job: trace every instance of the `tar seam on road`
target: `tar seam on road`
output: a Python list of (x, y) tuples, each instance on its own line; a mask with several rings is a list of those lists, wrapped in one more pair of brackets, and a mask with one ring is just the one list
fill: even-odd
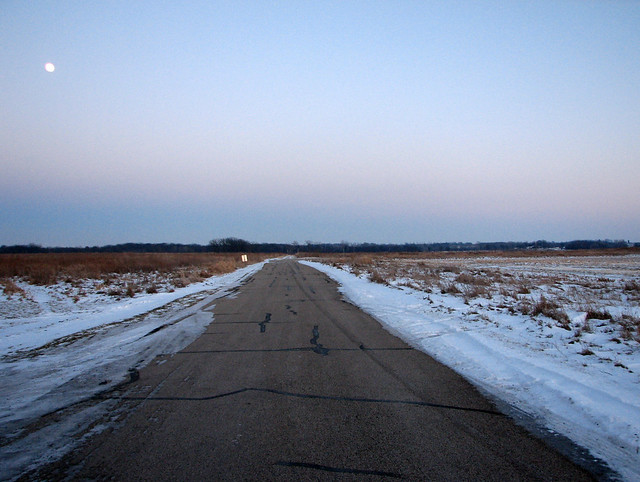
[[(202, 350), (184, 351), (176, 353), (175, 355), (202, 354), (214, 354), (237, 353), (254, 353), (263, 352), (312, 351), (316, 351), (317, 347), (295, 347), (291, 348), (256, 349), (237, 349), (215, 350)], [(411, 348), (396, 347), (386, 348), (367, 348), (362, 346), (359, 348), (330, 348), (322, 347), (329, 352), (343, 352), (366, 351), (408, 351), (413, 349)]]
[(474, 412), (497, 416), (504, 416), (504, 414), (492, 410), (453, 406), (421, 401), (406, 400), (381, 399), (358, 397), (350, 397), (297, 393), (265, 388), (243, 388), (229, 392), (215, 395), (199, 397), (168, 397), (158, 396), (148, 397), (122, 396), (106, 397), (96, 396), (96, 398), (107, 399), (114, 398), (122, 400), (161, 401), (210, 401), (236, 395), (247, 392), (256, 392), (267, 393), (282, 396), (307, 399), (361, 403), (390, 404), (399, 404), (403, 405), (438, 408)]
[(312, 332), (312, 339), (310, 339), (310, 343), (315, 346), (312, 351), (321, 355), (326, 356), (329, 354), (329, 349), (325, 348), (323, 345), (318, 342), (320, 336), (319, 331), (319, 325), (314, 325)]
[(263, 321), (259, 323), (260, 329), (260, 333), (265, 333), (266, 331), (266, 324), (270, 322), (271, 318), (271, 313), (266, 313), (264, 321)]
[(389, 472), (372, 470), (368, 470), (345, 468), (332, 467), (318, 464), (301, 462), (279, 461), (275, 465), (290, 467), (298, 467), (337, 473), (361, 475), (370, 475), (397, 478), (403, 478), (402, 475)]

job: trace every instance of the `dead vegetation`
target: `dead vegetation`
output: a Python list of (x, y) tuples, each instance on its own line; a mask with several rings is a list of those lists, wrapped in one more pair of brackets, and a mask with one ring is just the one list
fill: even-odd
[(17, 285), (12, 279), (8, 278), (0, 279), (0, 285), (2, 288), (4, 293), (10, 298), (16, 294), (20, 295), (24, 295), (24, 290)]
[[(24, 295), (24, 291), (17, 283), (22, 282), (36, 285), (49, 286), (65, 282), (69, 287), (69, 293), (74, 292), (73, 296), (78, 297), (85, 295), (87, 289), (94, 289), (98, 292), (116, 297), (133, 296), (140, 292), (154, 293), (184, 287), (212, 276), (231, 272), (248, 263), (242, 263), (239, 254), (204, 253), (48, 253), (44, 254), (0, 254), (0, 286), (6, 296)], [(268, 255), (256, 254), (249, 254), (249, 264), (265, 260)], [(90, 288), (85, 287), (87, 280), (93, 281)]]
[(637, 250), (614, 250), (556, 251), (469, 253), (401, 253), (318, 255), (309, 257), (364, 276), (377, 283), (406, 287), (424, 292), (461, 297), (466, 305), (483, 304), (492, 310), (527, 316), (538, 324), (553, 325), (572, 332), (576, 341), (597, 330), (610, 334), (611, 339), (640, 342), (640, 257)]
[(541, 296), (537, 303), (533, 307), (531, 314), (533, 316), (542, 315), (557, 321), (559, 326), (567, 330), (571, 329), (570, 321), (568, 316), (557, 301), (549, 300), (543, 296)]

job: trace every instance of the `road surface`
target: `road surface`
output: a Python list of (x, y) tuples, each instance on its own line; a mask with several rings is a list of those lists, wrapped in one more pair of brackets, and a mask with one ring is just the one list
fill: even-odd
[(139, 373), (139, 379), (111, 396), (120, 398), (127, 415), (111, 428), (91, 438), (87, 444), (66, 457), (50, 475), (83, 479), (146, 480), (479, 480), (591, 480), (590, 475), (522, 430), (457, 374), (383, 330), (379, 323), (342, 299), (334, 282), (318, 271), (289, 259), (267, 264), (233, 295), (204, 308), (214, 312), (214, 320), (203, 335), (177, 355), (158, 357)]

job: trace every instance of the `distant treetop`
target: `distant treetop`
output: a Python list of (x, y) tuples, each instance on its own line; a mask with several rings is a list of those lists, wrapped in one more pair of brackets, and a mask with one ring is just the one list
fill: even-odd
[(466, 243), (460, 242), (438, 243), (406, 243), (402, 244), (354, 243), (345, 242), (337, 243), (323, 243), (308, 241), (304, 244), (294, 243), (256, 243), (233, 237), (213, 239), (207, 245), (167, 243), (128, 243), (113, 245), (86, 247), (43, 247), (36, 244), (5, 246), (0, 246), (0, 254), (48, 253), (75, 252), (163, 252), (170, 253), (193, 252), (230, 252), (283, 253), (292, 254), (300, 252), (315, 252), (319, 253), (390, 252), (497, 251), (507, 251), (541, 249), (557, 249), (568, 250), (640, 247), (640, 243), (632, 243), (622, 240), (577, 240), (565, 242), (553, 242), (542, 240), (530, 242), (486, 242)]

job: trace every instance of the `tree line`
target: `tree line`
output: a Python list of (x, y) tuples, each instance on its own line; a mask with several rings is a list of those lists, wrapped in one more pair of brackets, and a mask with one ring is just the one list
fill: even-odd
[(308, 241), (302, 244), (296, 242), (288, 243), (256, 243), (233, 237), (213, 239), (207, 245), (195, 244), (163, 243), (126, 243), (113, 245), (76, 247), (44, 247), (36, 244), (5, 246), (0, 246), (0, 254), (45, 253), (90, 252), (100, 253), (105, 252), (190, 253), (204, 253), (208, 252), (223, 253), (278, 253), (293, 254), (301, 252), (318, 253), (344, 253), (421, 252), (466, 251), (509, 251), (533, 249), (553, 249), (568, 250), (640, 247), (640, 243), (632, 243), (622, 240), (578, 240), (563, 242), (554, 242), (542, 240), (530, 242), (477, 242), (473, 243), (457, 242), (435, 243), (407, 243), (401, 244), (379, 243), (351, 243), (346, 241), (338, 243), (324, 243)]

